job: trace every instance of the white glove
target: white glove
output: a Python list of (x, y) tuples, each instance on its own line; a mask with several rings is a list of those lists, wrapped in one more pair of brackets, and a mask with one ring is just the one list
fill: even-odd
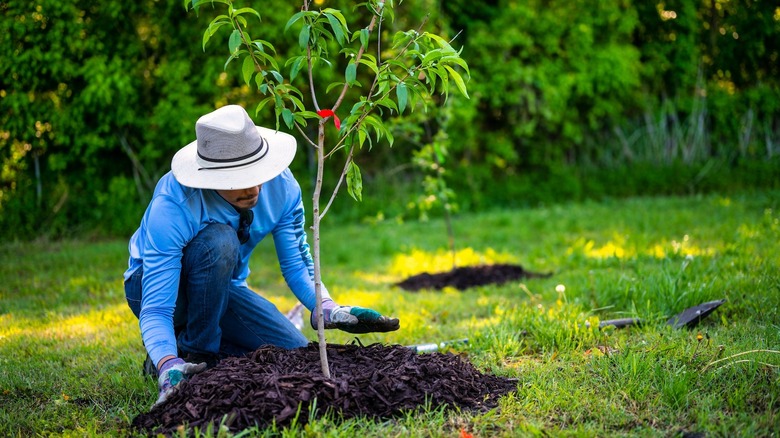
[(163, 403), (174, 391), (179, 383), (200, 372), (206, 369), (207, 365), (205, 362), (198, 364), (188, 363), (180, 358), (170, 359), (164, 363), (160, 370), (158, 381), (159, 393), (159, 397), (152, 407), (155, 407)]

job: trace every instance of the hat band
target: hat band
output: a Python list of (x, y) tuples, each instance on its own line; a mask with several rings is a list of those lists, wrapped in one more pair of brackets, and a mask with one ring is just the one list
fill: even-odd
[[(198, 170), (218, 170), (227, 169), (245, 166), (261, 160), (268, 153), (269, 148), (264, 138), (260, 136), (261, 140), (260, 145), (252, 152), (246, 155), (240, 157), (224, 159), (215, 159), (204, 157), (198, 150), (197, 155), (200, 161), (208, 163), (236, 163), (232, 164), (218, 166), (199, 167)], [(253, 159), (246, 161), (251, 158)]]

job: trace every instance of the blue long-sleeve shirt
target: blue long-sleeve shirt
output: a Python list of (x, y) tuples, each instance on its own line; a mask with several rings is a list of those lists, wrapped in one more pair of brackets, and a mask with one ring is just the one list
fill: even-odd
[[(179, 287), (183, 250), (202, 229), (213, 223), (228, 224), (238, 229), (239, 212), (213, 190), (183, 187), (169, 171), (159, 181), (139, 227), (129, 241), (129, 266), (124, 275), (125, 281), (142, 265), (143, 269), (141, 311), (138, 319), (143, 341), (152, 360), (157, 363), (167, 355), (178, 355), (173, 325), (173, 315)], [(300, 187), (288, 168), (278, 176), (262, 185), (254, 211), (254, 219), (251, 225), (249, 240), (240, 246), (240, 259), (231, 279), (234, 284), (246, 286), (246, 280), (250, 272), (248, 264), (251, 255), (257, 244), (268, 235), (272, 234), (282, 274), (287, 284), (295, 295), (307, 309), (313, 310), (316, 304), (313, 275), (313, 263), (306, 237), (304, 226), (305, 219)], [(327, 291), (323, 286), (322, 297), (328, 297)]]

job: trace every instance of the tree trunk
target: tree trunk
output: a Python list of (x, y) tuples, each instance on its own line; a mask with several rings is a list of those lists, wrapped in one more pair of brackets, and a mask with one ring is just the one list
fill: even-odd
[(312, 201), (313, 209), (313, 221), (312, 225), (313, 233), (313, 254), (316, 303), (317, 328), (319, 349), (322, 370), (325, 377), (330, 378), (329, 364), (328, 364), (324, 326), (324, 318), (322, 306), (322, 282), (320, 256), (320, 199), (322, 187), (324, 168), (324, 133), (325, 129), (324, 120), (320, 120), (319, 124), (317, 148), (317, 173)]

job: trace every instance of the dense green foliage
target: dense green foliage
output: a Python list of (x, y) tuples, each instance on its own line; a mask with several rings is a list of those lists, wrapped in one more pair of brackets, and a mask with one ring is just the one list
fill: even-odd
[[(489, 193), (488, 201), (498, 199), (503, 203), (524, 204), (564, 198), (648, 192), (683, 193), (712, 186), (726, 188), (745, 171), (735, 161), (777, 159), (780, 101), (778, 58), (780, 18), (771, 2), (713, 1), (638, 2), (612, 0), (604, 1), (526, 2), (496, 1), (475, 16), (469, 13), (470, 1), (444, 2), (454, 20), (452, 26), (466, 29), (464, 56), (472, 66), (474, 102), (464, 103), (460, 117), (464, 122), (452, 126), (453, 150), (460, 147), (472, 202), (480, 202), (479, 193)], [(711, 159), (728, 166), (727, 175), (694, 179)], [(778, 181), (777, 160), (762, 170), (765, 184)], [(505, 184), (496, 185), (491, 175), (511, 175), (499, 180)], [(666, 183), (646, 185), (648, 179)]]
[[(471, 67), (470, 100), (449, 96), (447, 180), (463, 209), (487, 208), (493, 205), (532, 205), (553, 200), (593, 198), (648, 193), (685, 193), (777, 185), (780, 177), (780, 12), (773, 2), (750, 0), (676, 1), (659, 3), (624, 0), (586, 1), (451, 1), (403, 2), (383, 33), (418, 26), (427, 19), (429, 30), (451, 38)], [(4, 238), (26, 239), (41, 235), (60, 236), (77, 231), (124, 236), (132, 232), (157, 178), (167, 171), (174, 151), (194, 139), (194, 121), (202, 114), (225, 102), (254, 106), (262, 97), (241, 82), (240, 64), (232, 63), (224, 73), (224, 50), (203, 50), (202, 35), (212, 14), (187, 12), (179, 2), (86, 2), (43, 0), (32, 3), (1, 1), (0, 41), (0, 232)], [(392, 149), (380, 148), (357, 160), (364, 172), (364, 203), (336, 202), (335, 213), (347, 217), (408, 215), (407, 203), (418, 198), (422, 173), (409, 165), (414, 152), (433, 142), (443, 117), (435, 111), (418, 111), (394, 125), (396, 141)], [(261, 38), (272, 39), (281, 56), (298, 44), (298, 35), (283, 28), (298, 6), (288, 2), (263, 2)], [(312, 173), (313, 153), (303, 142), (292, 168), (306, 185)], [(345, 64), (318, 70), (315, 82), (330, 83), (344, 72)], [(351, 11), (351, 1), (327, 0), (313, 4)], [(257, 123), (275, 124), (271, 108), (257, 115)], [(208, 45), (228, 45), (227, 35), (217, 33)]]
[[(323, 277), (331, 293), (339, 301), (373, 308), (401, 319), (401, 329), (388, 333), (359, 335), (360, 342), (408, 345), (469, 338), (468, 345), (457, 344), (456, 351), (483, 372), (519, 379), (516, 393), (502, 398), (500, 409), (487, 412), (425, 409), (391, 420), (325, 418), (284, 430), (270, 428), (240, 436), (297, 437), (455, 437), (463, 430), (477, 437), (637, 436), (664, 437), (690, 435), (767, 437), (776, 432), (780, 413), (780, 221), (780, 191), (766, 191), (750, 195), (649, 198), (577, 203), (460, 215), (453, 224), (458, 240), (458, 266), (498, 262), (518, 263), (530, 271), (554, 273), (549, 278), (533, 278), (465, 290), (406, 292), (392, 285), (410, 275), (451, 269), (442, 220), (331, 225), (322, 230), (328, 268)], [(124, 238), (94, 242), (83, 240), (0, 244), (0, 436), (127, 436), (128, 425), (138, 413), (147, 412), (158, 394), (155, 380), (141, 376), (144, 352), (137, 320), (126, 304), (120, 275), (127, 258)], [(264, 241), (251, 260), (250, 286), (286, 312), (296, 303), (280, 274), (272, 244)], [(666, 319), (687, 307), (724, 297), (729, 300), (693, 330), (673, 330), (665, 325)], [(620, 330), (597, 330), (600, 319), (642, 317), (644, 326)], [(356, 335), (329, 330), (331, 343), (351, 343)], [(304, 333), (309, 340), (317, 337), (308, 326)]]

